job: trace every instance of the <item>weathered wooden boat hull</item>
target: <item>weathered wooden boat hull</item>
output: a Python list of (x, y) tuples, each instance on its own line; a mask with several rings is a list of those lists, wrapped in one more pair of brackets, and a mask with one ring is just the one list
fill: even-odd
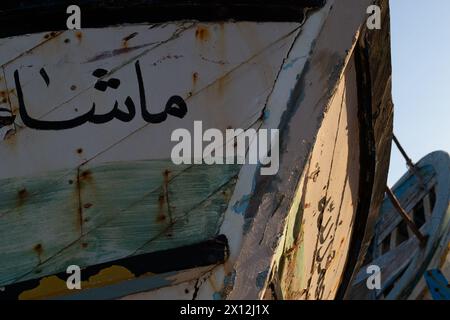
[(450, 235), (450, 158), (446, 152), (436, 152), (427, 156), (416, 165), (420, 176), (415, 175), (409, 171), (394, 187), (394, 191), (403, 207), (410, 215), (423, 234), (428, 237), (426, 244), (421, 246), (418, 239), (407, 229), (405, 224), (388, 199), (384, 201), (377, 226), (371, 250), (366, 260), (369, 265), (378, 265), (381, 269), (382, 288), (378, 290), (369, 290), (365, 280), (368, 276), (365, 270), (367, 266), (363, 267), (355, 280), (350, 297), (362, 299), (416, 299), (431, 298), (423, 276), (427, 272), (435, 269), (442, 270), (448, 276)]
[[(312, 11), (301, 11), (305, 18), (280, 18), (281, 22), (203, 22), (182, 20), (171, 23), (131, 25), (103, 28), (107, 24), (84, 30), (33, 34), (0, 40), (2, 76), (0, 80), (4, 108), (10, 111), (13, 121), (2, 126), (0, 148), (4, 168), (0, 172), (0, 246), (4, 259), (0, 259), (0, 298), (179, 299), (332, 299), (342, 297), (354, 267), (361, 261), (386, 180), (392, 129), (392, 105), (390, 97), (390, 63), (387, 1), (382, 1), (384, 30), (370, 31), (365, 29), (366, 8), (372, 1), (328, 1), (307, 2)], [(171, 132), (183, 127), (192, 132), (195, 120), (202, 120), (204, 128), (280, 129), (281, 154), (279, 172), (273, 176), (261, 176), (258, 165), (174, 165), (171, 161)], [(143, 103), (143, 91), (152, 112), (160, 112), (172, 96), (186, 100), (186, 117), (167, 117), (163, 123), (153, 124), (137, 116), (129, 121), (112, 120), (101, 124), (68, 122), (90, 112), (94, 100), (97, 114), (106, 114), (117, 101), (123, 110), (132, 101)], [(68, 265), (79, 265), (83, 270), (82, 291), (69, 291), (65, 284)], [(32, 118), (63, 123), (36, 123), (26, 118), (25, 105)]]

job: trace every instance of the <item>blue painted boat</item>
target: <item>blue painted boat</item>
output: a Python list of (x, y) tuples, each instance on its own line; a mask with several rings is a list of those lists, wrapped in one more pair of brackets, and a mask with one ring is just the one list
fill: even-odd
[[(381, 208), (370, 250), (366, 258), (366, 265), (360, 269), (359, 273), (355, 279), (348, 298), (369, 299), (431, 299), (434, 295), (427, 283), (427, 276), (433, 274), (433, 270), (440, 270), (448, 279), (450, 268), (450, 159), (446, 152), (435, 152), (425, 156), (416, 166), (418, 173), (409, 172), (404, 175), (394, 187), (393, 190), (401, 205), (426, 238), (426, 242), (422, 244), (400, 216), (390, 200), (386, 197)], [(367, 280), (374, 274), (366, 272), (369, 266), (378, 266), (381, 279), (381, 287), (368, 289)]]

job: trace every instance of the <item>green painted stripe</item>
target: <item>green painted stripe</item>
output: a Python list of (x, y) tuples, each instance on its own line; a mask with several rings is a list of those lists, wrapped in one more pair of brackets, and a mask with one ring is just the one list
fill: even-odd
[(0, 286), (65, 271), (68, 266), (74, 264), (85, 267), (136, 255), (176, 248), (205, 241), (217, 235), (225, 211), (234, 189), (240, 165), (217, 165), (176, 166), (169, 161), (144, 161), (106, 164), (93, 167), (83, 167), (78, 170), (69, 170), (53, 172), (41, 176), (0, 180), (0, 248), (2, 255), (0, 262)]

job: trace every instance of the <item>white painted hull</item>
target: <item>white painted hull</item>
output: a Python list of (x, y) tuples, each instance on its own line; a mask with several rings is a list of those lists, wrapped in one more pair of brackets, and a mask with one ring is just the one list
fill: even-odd
[[(0, 198), (6, 199), (0, 211), (0, 230), (16, 235), (12, 244), (4, 239), (0, 244), (10, 258), (0, 262), (0, 287), (5, 286), (3, 296), (27, 299), (59, 298), (142, 299), (336, 299), (354, 262), (349, 262), (349, 252), (358, 256), (360, 250), (353, 242), (365, 233), (352, 231), (358, 214), (369, 215), (369, 208), (361, 209), (361, 189), (362, 172), (371, 171), (375, 177), (369, 183), (385, 179), (386, 161), (380, 161), (381, 167), (366, 169), (363, 159), (367, 152), (365, 135), (377, 122), (363, 123), (364, 112), (361, 107), (360, 77), (364, 74), (359, 57), (366, 7), (372, 1), (350, 0), (346, 3), (329, 0), (324, 7), (311, 12), (303, 22), (201, 22), (184, 21), (156, 24), (144, 24), (36, 34), (0, 39), (0, 89), (3, 98), (0, 105), (13, 121), (0, 127), (0, 153), (2, 160)], [(281, 167), (274, 177), (262, 177), (257, 165), (227, 166), (175, 166), (171, 161), (172, 131), (182, 128), (194, 133), (194, 121), (202, 121), (203, 129), (216, 128), (223, 132), (228, 128), (281, 129)], [(163, 268), (151, 260), (163, 251), (165, 257), (212, 247), (217, 254), (212, 261), (206, 259)], [(92, 276), (83, 280), (84, 291), (69, 293), (61, 275), (70, 264), (78, 265)], [(128, 269), (131, 258), (148, 257), (149, 270)], [(391, 109), (388, 80), (381, 105), (387, 107), (381, 113), (389, 118)], [(175, 96), (178, 100), (176, 111), (167, 112), (167, 104)], [(386, 143), (384, 139), (374, 136), (381, 146), (374, 149), (380, 154)], [(105, 120), (117, 101), (115, 116)], [(148, 116), (165, 112), (160, 121)], [(390, 124), (384, 129), (374, 129), (389, 134)]]

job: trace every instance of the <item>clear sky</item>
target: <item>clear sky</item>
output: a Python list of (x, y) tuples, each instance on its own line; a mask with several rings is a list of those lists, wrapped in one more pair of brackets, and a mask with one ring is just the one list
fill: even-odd
[[(393, 67), (393, 98), (395, 106), (395, 114), (394, 131), (413, 161), (417, 161), (430, 152), (437, 150), (442, 150), (450, 152), (450, 0), (390, 0), (391, 12), (392, 59)], [(406, 170), (406, 165), (395, 147), (392, 151), (391, 167), (389, 177), (389, 185), (395, 183)]]

